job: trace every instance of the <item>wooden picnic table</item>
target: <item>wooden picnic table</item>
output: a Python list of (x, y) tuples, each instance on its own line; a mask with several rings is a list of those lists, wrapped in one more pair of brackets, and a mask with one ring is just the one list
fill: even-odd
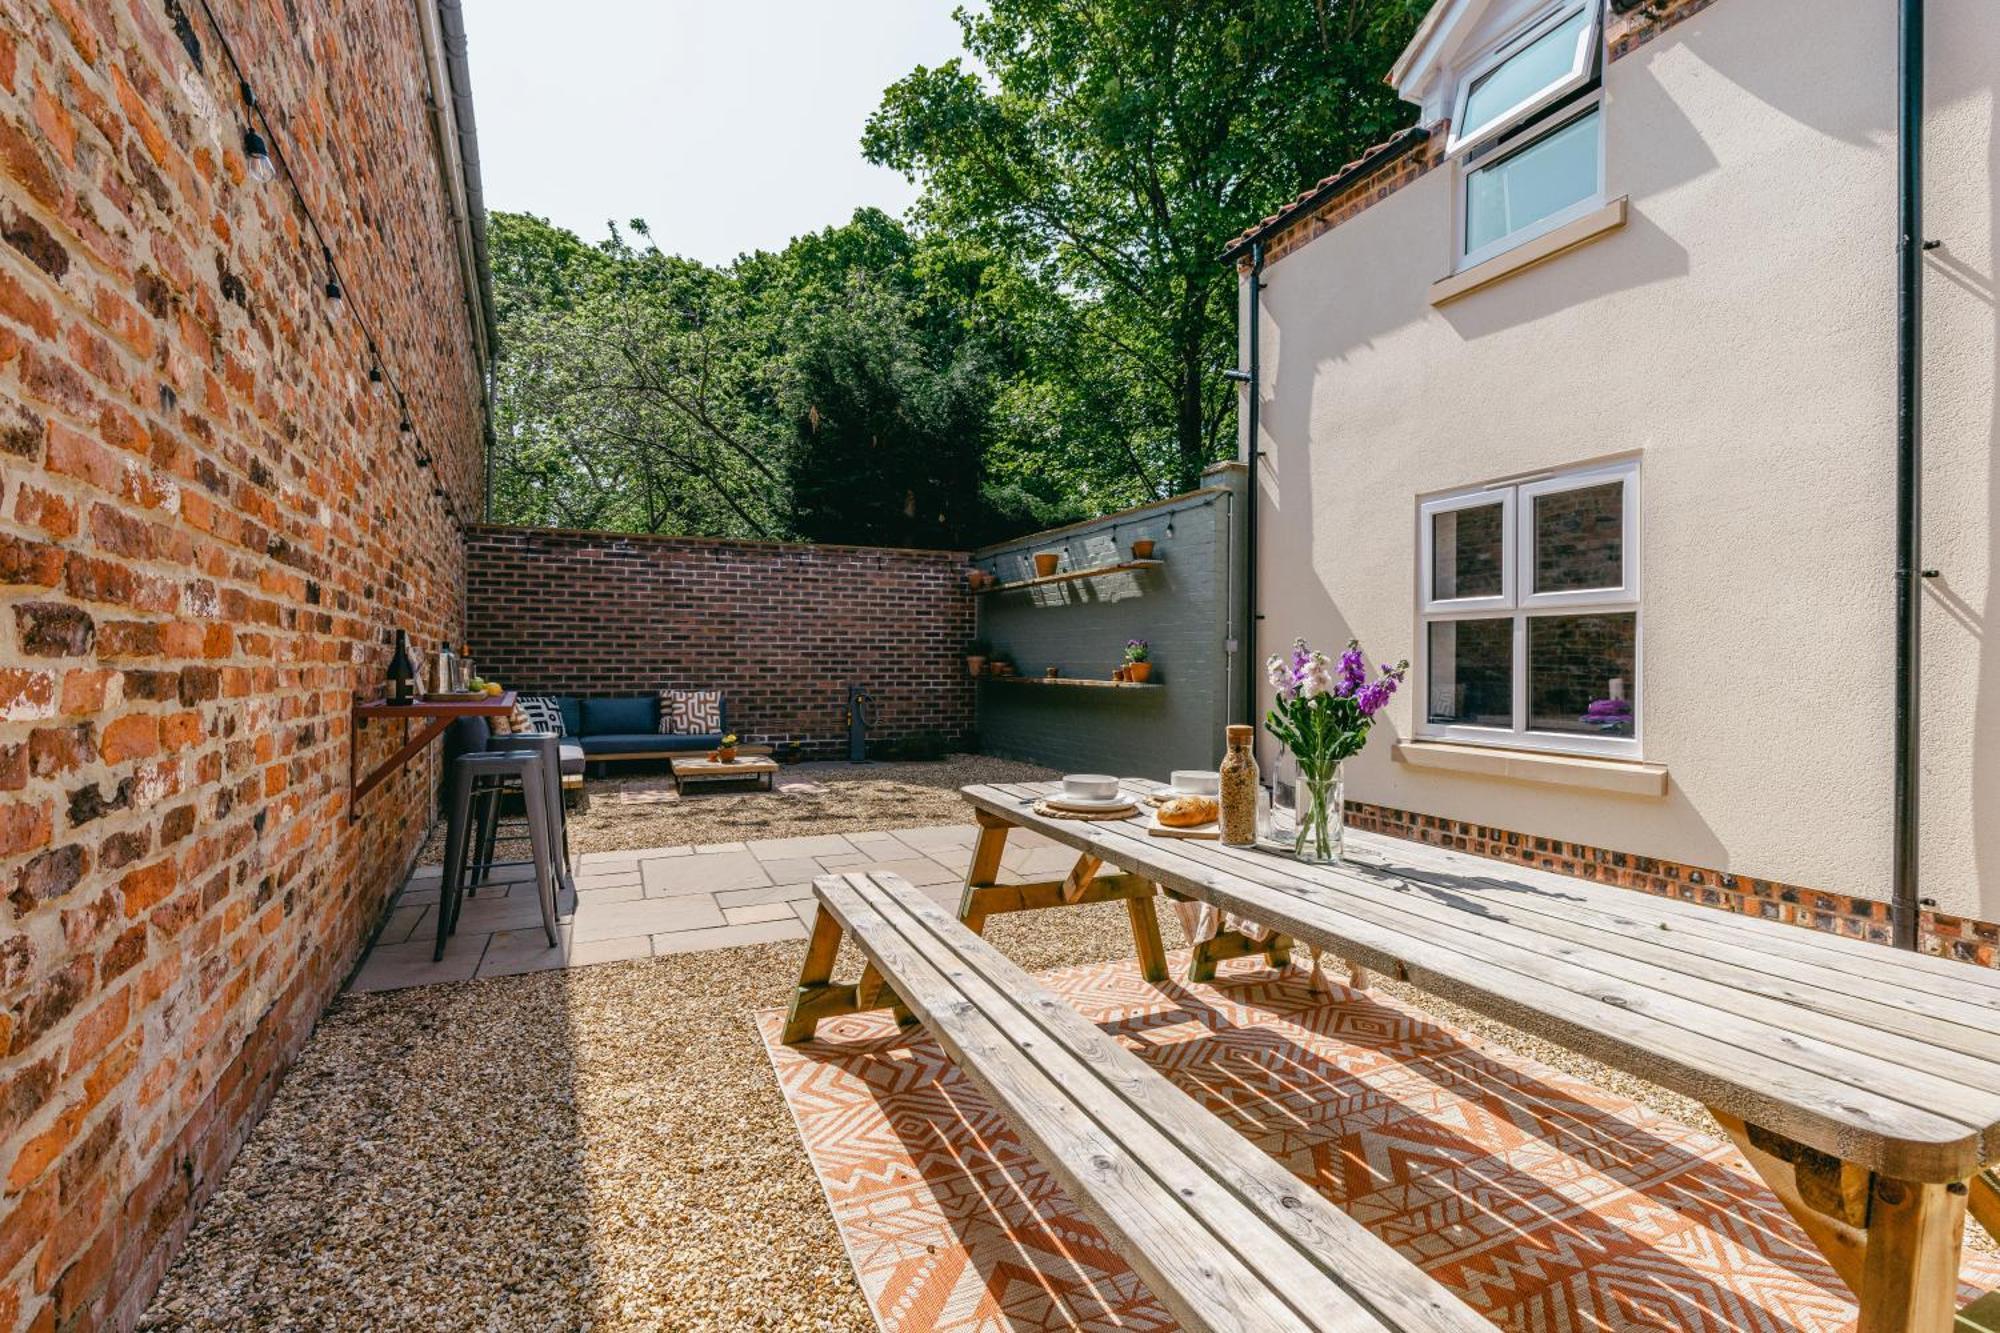
[[(2000, 1181), (1989, 1168), (2000, 1159), (2000, 974), (1945, 960), (1401, 840), (1349, 833), (1350, 862), (1312, 867), (1268, 852), (1148, 835), (1145, 816), (1099, 823), (1045, 817), (1032, 806), (1058, 784), (991, 784), (963, 788), (981, 824), (959, 916), (975, 930), (996, 913), (1119, 898), (1128, 902), (1142, 971), (1165, 977), (1152, 886), (1279, 931), (1262, 942), (1228, 931), (1195, 947), (1194, 979), (1211, 976), (1217, 959), (1261, 953), (1280, 966), (1296, 941), (1375, 970), (1702, 1102), (1857, 1297), (1861, 1333), (1952, 1330), (1966, 1212), (2000, 1237)], [(1077, 864), (1063, 880), (1017, 887), (996, 884), (1008, 830), (1020, 827), (1078, 851)], [(1959, 1328), (2000, 1328), (2000, 1322), (1968, 1308)], [(1126, 790), (1145, 793), (1161, 784), (1127, 781)]]

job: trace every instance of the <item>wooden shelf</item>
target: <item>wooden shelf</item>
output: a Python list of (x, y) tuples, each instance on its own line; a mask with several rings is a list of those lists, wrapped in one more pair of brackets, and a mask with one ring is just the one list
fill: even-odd
[(1161, 558), (1134, 559), (1076, 570), (1060, 571), (1051, 575), (999, 583), (979, 590), (976, 596), (1076, 581), (1117, 573), (1162, 568), (1165, 562)]
[(1119, 681), (1104, 679), (1089, 678), (1030, 676), (1002, 676), (984, 678), (997, 683), (1003, 683), (1040, 686), (1061, 686), (1127, 690), (1158, 690), (1165, 687), (1161, 684)]

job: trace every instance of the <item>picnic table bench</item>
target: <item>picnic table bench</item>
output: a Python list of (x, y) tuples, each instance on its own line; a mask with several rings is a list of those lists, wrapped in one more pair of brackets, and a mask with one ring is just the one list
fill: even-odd
[[(1965, 1214), (2000, 1236), (2000, 1181), (1989, 1168), (2000, 1156), (2000, 975), (1959, 963), (1396, 839), (1349, 834), (1356, 860), (1319, 868), (1251, 849), (1147, 836), (1143, 817), (1097, 823), (1047, 818), (1032, 808), (1055, 784), (994, 784), (963, 788), (981, 824), (961, 913), (972, 925), (996, 911), (1045, 904), (1051, 890), (995, 885), (1008, 829), (1022, 827), (1078, 851), (1077, 865), (1053, 893), (1062, 901), (1091, 901), (1106, 865), (1124, 894), (1135, 879), (1280, 931), (1261, 943), (1227, 931), (1196, 948), (1194, 969), (1212, 971), (1216, 958), (1263, 953), (1278, 962), (1293, 942), (1324, 950), (1701, 1101), (1858, 1298), (1861, 1333), (1952, 1330)], [(1958, 1328), (2000, 1329), (2000, 1298), (1988, 1296), (1958, 1316)], [(1159, 951), (1156, 925), (1139, 958)], [(1132, 781), (1126, 789), (1144, 793), (1160, 784)]]
[[(785, 1041), (809, 1040), (820, 1014), (872, 1007), (890, 991), (1010, 1122), (1079, 1208), (1092, 1218), (1170, 1312), (1189, 1330), (1492, 1333), (1489, 1322), (1042, 986), (899, 875), (854, 873), (815, 881), (820, 906)], [(869, 960), (861, 983), (837, 987), (829, 979), (843, 932)]]

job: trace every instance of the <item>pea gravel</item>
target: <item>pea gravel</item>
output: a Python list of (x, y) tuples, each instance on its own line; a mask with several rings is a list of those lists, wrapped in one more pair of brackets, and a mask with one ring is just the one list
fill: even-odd
[[(874, 1326), (753, 1024), (755, 1011), (784, 1003), (804, 946), (795, 942), (340, 998), (328, 1013), (195, 1227), (142, 1324), (142, 1329), (867, 1330)], [(1375, 979), (1379, 992), (1718, 1137), (1721, 1133), (1698, 1104), (1396, 982)], [(988, 937), (1029, 971), (1131, 956), (1126, 914), (1116, 904), (993, 919)], [(1175, 913), (1159, 913), (1168, 949), (1185, 944)], [(1992, 1253), (1992, 1241), (1970, 1226), (1968, 1243)], [(929, 811), (901, 823), (939, 822)]]

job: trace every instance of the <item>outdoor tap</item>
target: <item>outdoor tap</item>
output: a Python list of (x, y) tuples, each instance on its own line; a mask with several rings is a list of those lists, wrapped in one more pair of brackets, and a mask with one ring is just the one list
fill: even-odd
[(849, 762), (858, 764), (868, 762), (866, 755), (866, 730), (872, 723), (873, 695), (859, 685), (849, 685), (846, 713), (849, 741)]

